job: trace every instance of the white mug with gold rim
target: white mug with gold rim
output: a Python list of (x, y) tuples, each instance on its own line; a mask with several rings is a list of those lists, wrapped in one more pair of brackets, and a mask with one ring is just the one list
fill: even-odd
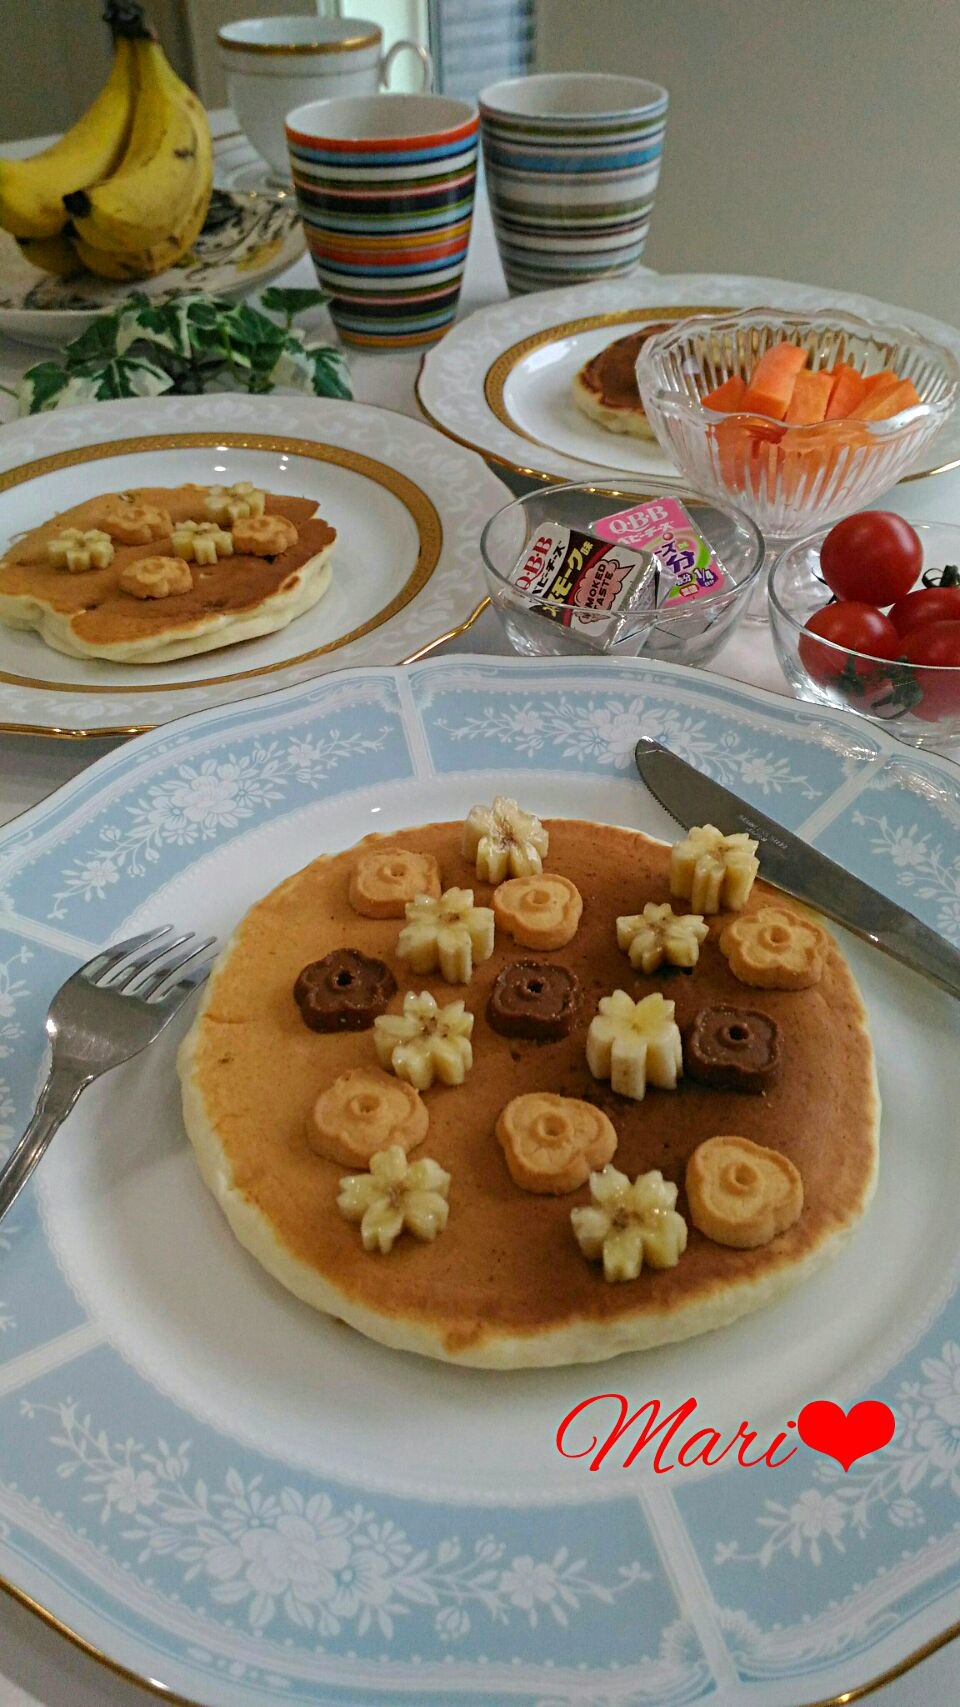
[(422, 65), (422, 90), (431, 89), (433, 70), (430, 53), (415, 41), (398, 40), (384, 56), (381, 26), (365, 19), (291, 16), (246, 19), (221, 26), (217, 38), (226, 75), (229, 102), (245, 135), (270, 166), (273, 177), (289, 185), (291, 179), (284, 125), (286, 113), (309, 102), (340, 96), (377, 94), (387, 83), (394, 61), (404, 49), (416, 53)]

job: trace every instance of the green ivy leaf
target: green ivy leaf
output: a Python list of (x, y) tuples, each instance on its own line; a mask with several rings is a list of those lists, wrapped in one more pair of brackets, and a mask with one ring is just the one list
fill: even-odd
[(268, 287), (261, 292), (260, 299), (262, 306), (267, 312), (282, 315), (288, 328), (293, 318), (299, 313), (311, 308), (321, 306), (330, 300), (328, 293), (316, 288)]
[(346, 399), (352, 398), (353, 394), (346, 360), (340, 351), (331, 346), (323, 346), (307, 351), (312, 371), (312, 391), (317, 395)]
[(69, 385), (70, 377), (65, 367), (51, 361), (46, 361), (35, 365), (26, 371), (17, 384), (16, 391), (19, 412), (21, 416), (34, 414), (55, 408), (64, 390)]
[(63, 352), (65, 364), (69, 371), (91, 361), (107, 362), (118, 354), (118, 341), (123, 309), (97, 316), (82, 333), (66, 345)]

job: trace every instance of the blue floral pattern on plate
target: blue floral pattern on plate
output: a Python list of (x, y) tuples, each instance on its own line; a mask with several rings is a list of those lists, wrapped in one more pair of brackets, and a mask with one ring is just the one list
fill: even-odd
[[(7, 1580), (120, 1664), (214, 1707), (296, 1700), (336, 1707), (443, 1702), (445, 1707), (673, 1707), (711, 1697), (788, 1707), (873, 1677), (956, 1619), (960, 1594), (960, 1323), (950, 1297), (876, 1388), (899, 1417), (895, 1445), (847, 1476), (802, 1449), (771, 1483), (728, 1471), (672, 1485), (628, 1480), (598, 1497), (497, 1506), (420, 1500), (331, 1483), (242, 1445), (163, 1395), (109, 1344), (72, 1295), (28, 1191), (0, 1240), (0, 1569)], [(486, 771), (522, 795), (524, 776), (629, 778), (636, 737), (652, 733), (958, 940), (960, 773), (835, 716), (664, 665), (455, 659), (394, 671), (353, 672), (199, 715), (119, 749), (0, 835), (0, 1156), (28, 1117), (42, 1060), (42, 1021), (51, 990), (153, 890), (188, 872), (194, 857), (317, 806), (327, 818), (359, 791), (422, 786)]]

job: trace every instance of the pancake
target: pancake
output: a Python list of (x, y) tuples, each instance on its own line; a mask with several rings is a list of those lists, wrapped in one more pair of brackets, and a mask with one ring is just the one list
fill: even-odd
[[(772, 1301), (808, 1276), (847, 1239), (870, 1201), (876, 1178), (879, 1105), (866, 1015), (852, 975), (829, 932), (821, 982), (797, 992), (748, 989), (734, 978), (716, 943), (727, 913), (715, 916), (693, 973), (637, 974), (615, 944), (615, 917), (669, 899), (669, 848), (636, 832), (573, 820), (550, 821), (548, 869), (573, 878), (584, 900), (582, 920), (572, 943), (540, 957), (577, 973), (583, 996), (578, 1020), (568, 1038), (542, 1044), (497, 1035), (484, 1018), (489, 991), (502, 966), (531, 956), (498, 929), (494, 952), (465, 987), (410, 974), (394, 953), (401, 920), (360, 918), (349, 905), (348, 884), (358, 850), (318, 859), (252, 907), (225, 948), (179, 1056), (185, 1124), (203, 1175), (238, 1238), (266, 1269), (300, 1298), (387, 1345), (470, 1366), (511, 1368), (591, 1361), (716, 1329)], [(462, 1087), (433, 1086), (424, 1093), (430, 1130), (411, 1160), (430, 1156), (451, 1174), (448, 1226), (431, 1244), (404, 1234), (387, 1256), (364, 1252), (358, 1229), (335, 1206), (344, 1166), (317, 1156), (307, 1144), (305, 1121), (317, 1095), (344, 1071), (376, 1061), (371, 1030), (322, 1034), (307, 1029), (293, 999), (293, 985), (305, 962), (349, 945), (388, 963), (400, 986), (389, 1011), (399, 1010), (404, 989), (430, 989), (441, 1003), (464, 997), (474, 1016), (472, 1069)], [(783, 1152), (803, 1175), (804, 1208), (794, 1225), (759, 1249), (734, 1249), (711, 1242), (690, 1225), (688, 1245), (677, 1266), (613, 1285), (582, 1254), (570, 1230), (570, 1208), (590, 1202), (588, 1186), (556, 1198), (532, 1194), (514, 1185), (493, 1128), (507, 1100), (537, 1089), (588, 1099), (610, 1117), (620, 1139), (612, 1164), (631, 1177), (656, 1167), (681, 1187), (677, 1207), (689, 1219), (683, 1187), (686, 1159), (706, 1137), (731, 1132)], [(600, 997), (619, 987), (637, 998), (660, 988), (674, 1002), (681, 1030), (704, 1005), (762, 1009), (782, 1028), (784, 1062), (779, 1083), (760, 1096), (710, 1089), (683, 1078), (677, 1091), (650, 1090), (642, 1102), (630, 1101), (592, 1077), (585, 1060), (585, 1034)], [(437, 857), (444, 886), (471, 887), (478, 905), (489, 905), (492, 889), (460, 854), (462, 824), (434, 824), (359, 844), (409, 848)], [(768, 902), (802, 911), (758, 880), (746, 911)]]
[[(236, 553), (209, 566), (192, 564), (192, 590), (158, 599), (141, 599), (123, 591), (119, 583), (124, 568), (140, 559), (172, 553), (169, 538), (129, 547), (115, 542), (113, 562), (106, 568), (70, 573), (46, 562), (46, 543), (65, 528), (95, 529), (103, 525), (106, 500), (116, 501), (116, 494), (101, 494), (62, 513), (18, 540), (0, 563), (0, 622), (16, 628), (36, 630), (51, 649), (74, 656), (134, 664), (155, 664), (213, 650), (280, 629), (317, 603), (329, 585), (335, 529), (315, 514), (316, 502), (307, 498), (266, 495), (265, 514), (284, 516), (298, 528), (296, 544), (271, 558)], [(168, 510), (173, 522), (204, 519), (203, 500), (208, 488), (186, 485), (175, 488), (141, 488), (124, 494), (133, 501)]]
[(650, 338), (668, 329), (671, 322), (656, 322), (630, 333), (606, 346), (579, 369), (572, 382), (573, 399), (581, 410), (608, 431), (652, 439), (656, 438), (644, 412), (636, 380), (635, 365), (641, 346)]

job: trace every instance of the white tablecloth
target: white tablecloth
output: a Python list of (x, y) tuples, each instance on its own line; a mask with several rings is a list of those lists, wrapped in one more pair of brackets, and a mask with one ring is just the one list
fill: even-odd
[[(112, 1676), (29, 1613), (2, 1597), (0, 1601), (0, 1707), (136, 1707), (146, 1699), (141, 1689)], [(0, 824), (31, 806), (86, 766), (113, 743), (56, 741), (0, 735)], [(414, 384), (419, 358), (415, 355), (385, 356), (353, 352), (350, 356), (356, 399), (418, 416)], [(960, 1649), (953, 1643), (902, 1679), (871, 1697), (881, 1707), (955, 1707), (960, 1698)], [(787, 694), (788, 690), (765, 628), (743, 627), (726, 645), (711, 666), (718, 673)], [(461, 304), (461, 316), (506, 296), (485, 201), (478, 206)], [(960, 520), (960, 470), (898, 489), (894, 507), (911, 519)], [(506, 649), (497, 620), (488, 611), (467, 634), (449, 645), (448, 651), (503, 653)], [(8, 384), (43, 353), (0, 339), (0, 382)], [(279, 283), (313, 283), (311, 265), (305, 256)], [(218, 114), (218, 130), (226, 127), (230, 119)], [(0, 1441), (0, 1477), (3, 1471)]]

